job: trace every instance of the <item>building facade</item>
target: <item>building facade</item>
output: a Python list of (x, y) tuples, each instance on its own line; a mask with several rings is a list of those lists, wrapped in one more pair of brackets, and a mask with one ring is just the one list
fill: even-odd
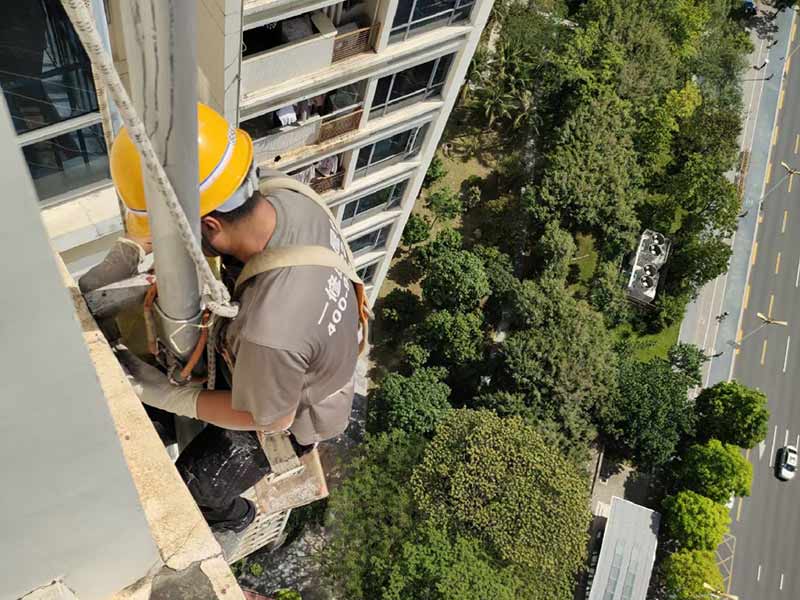
[[(198, 0), (198, 97), (249, 132), (255, 143), (255, 160), (262, 169), (277, 169), (311, 185), (326, 199), (350, 243), (360, 274), (368, 286), (371, 302), (375, 300), (456, 98), (491, 8), (492, 0)], [(3, 18), (8, 35), (0, 34), (0, 39), (21, 40), (0, 49), (0, 83), (9, 103), (20, 142), (39, 193), (43, 216), (54, 246), (75, 274), (97, 261), (122, 229), (119, 205), (108, 176), (107, 146), (115, 128), (114, 116), (93, 88), (90, 65), (56, 0), (35, 0), (21, 8), (0, 9), (32, 13)], [(92, 0), (98, 22), (108, 33), (108, 41), (123, 81), (127, 72), (118, 0)]]

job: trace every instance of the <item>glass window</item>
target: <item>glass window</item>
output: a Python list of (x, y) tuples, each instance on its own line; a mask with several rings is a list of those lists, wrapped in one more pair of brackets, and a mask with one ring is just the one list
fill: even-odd
[(375, 274), (377, 270), (377, 263), (373, 263), (357, 269), (356, 273), (365, 285), (369, 285), (373, 282)]
[(23, 152), (40, 200), (46, 200), (53, 196), (103, 181), (109, 178), (109, 169), (106, 144), (101, 125), (96, 124), (22, 147)]
[(368, 173), (376, 165), (381, 164), (385, 166), (404, 160), (416, 154), (420, 149), (426, 133), (428, 124), (418, 128), (399, 133), (359, 149), (356, 167), (355, 178), (361, 177)]
[(381, 248), (385, 246), (391, 226), (391, 225), (382, 228), (356, 238), (348, 242), (353, 255), (361, 254)]
[(452, 55), (448, 55), (382, 78), (378, 82), (370, 116), (379, 116), (398, 108), (407, 105), (420, 99), (425, 99), (439, 95), (452, 60)]
[(388, 210), (400, 204), (407, 181), (404, 181), (377, 191), (350, 202), (345, 205), (342, 219), (344, 225), (351, 221), (356, 217), (364, 214), (370, 212), (374, 213), (380, 210)]
[(12, 117), (16, 132), (20, 134), (51, 125), (98, 110), (97, 100), (89, 60), (70, 22), (58, 0), (26, 0), (0, 3), (0, 83)]
[(0, 5), (0, 84), (40, 200), (45, 200), (109, 179), (106, 142), (101, 126), (96, 93), (89, 60), (59, 0), (30, 0), (23, 2), (5, 2)]
[(400, 0), (395, 14), (389, 43), (401, 40), (405, 40), (410, 34), (417, 33), (443, 25), (468, 19), (473, 5), (473, 0)]

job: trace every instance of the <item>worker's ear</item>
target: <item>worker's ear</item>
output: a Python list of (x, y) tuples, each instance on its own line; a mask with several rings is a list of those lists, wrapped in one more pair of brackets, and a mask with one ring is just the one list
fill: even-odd
[(218, 218), (208, 215), (201, 218), (201, 227), (205, 235), (212, 236), (221, 232), (223, 227), (221, 222)]

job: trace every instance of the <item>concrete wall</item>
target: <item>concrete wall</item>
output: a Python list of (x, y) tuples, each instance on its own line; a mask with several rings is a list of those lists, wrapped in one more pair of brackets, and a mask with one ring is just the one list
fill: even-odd
[(100, 600), (137, 580), (160, 559), (122, 453), (117, 435), (73, 310), (71, 298), (64, 287), (39, 214), (35, 192), (17, 144), (4, 100), (0, 100), (0, 187), (11, 198), (0, 226), (0, 252), (4, 258), (0, 272), (5, 283), (0, 302), (3, 342), (0, 351), (0, 375), (4, 418), (0, 422), (0, 454), (3, 458), (3, 480), (0, 498), (0, 556), (3, 560), (0, 581), (0, 598), (16, 598), (59, 578), (82, 600)]

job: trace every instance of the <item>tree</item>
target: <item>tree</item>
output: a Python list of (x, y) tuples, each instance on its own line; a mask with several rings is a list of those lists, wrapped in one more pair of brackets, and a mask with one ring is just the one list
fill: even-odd
[(484, 309), (484, 313), (489, 321), (496, 324), (500, 321), (517, 288), (520, 284), (519, 280), (515, 277), (511, 257), (494, 246), (478, 246), (473, 247), (472, 252), (481, 259), (487, 276), (491, 293)]
[(592, 231), (601, 242), (608, 256), (615, 256), (633, 247), (640, 228), (635, 212), (640, 195), (641, 175), (630, 135), (632, 125), (622, 102), (612, 95), (606, 94), (578, 107), (562, 127), (554, 150), (548, 158), (548, 167), (541, 184), (538, 196), (527, 208), (535, 220), (542, 224), (556, 218), (572, 231)]
[(456, 251), (462, 249), (463, 239), (460, 232), (450, 226), (445, 226), (437, 232), (433, 240), (422, 246), (416, 248), (415, 264), (419, 269), (423, 271), (427, 270), (430, 263), (436, 258), (449, 251)]
[[(681, 240), (674, 245), (670, 258), (671, 265), (665, 289), (670, 296), (674, 298), (686, 295), (694, 297), (702, 286), (728, 270), (728, 262), (732, 253), (730, 245), (724, 240), (709, 232), (703, 232), (688, 239)], [(684, 313), (681, 307), (680, 316)]]
[(609, 262), (603, 262), (596, 267), (594, 276), (589, 293), (589, 302), (594, 309), (602, 313), (605, 317), (607, 326), (613, 327), (625, 321), (629, 318), (631, 311), (624, 285), (621, 279), (619, 269), (615, 263)]
[(470, 252), (461, 250), (450, 250), (443, 252), (431, 260), (427, 273), (421, 283), (422, 287), (423, 298), (436, 308), (440, 308), (467, 311), (476, 308), (482, 299), (489, 295), (490, 291), (488, 280), (481, 260)]
[(388, 583), (392, 568), (401, 554), (404, 542), (410, 538), (421, 517), (416, 508), (408, 481), (415, 466), (419, 461), (426, 442), (422, 439), (397, 430), (369, 438), (361, 447), (355, 460), (349, 465), (350, 475), (332, 491), (329, 501), (330, 529), (332, 534), (322, 550), (321, 561), (324, 574), (331, 588), (337, 590), (342, 596), (352, 600), (372, 600), (380, 597)]
[(452, 537), (427, 521), (419, 530), (413, 540), (403, 544), (402, 554), (392, 565), (387, 588), (381, 600), (404, 600), (422, 597), (431, 600), (462, 600), (466, 598), (490, 598), (494, 600), (514, 600), (519, 597), (517, 593), (520, 583), (512, 568), (499, 567), (474, 538), (457, 534)]
[(452, 312), (445, 310), (436, 310), (429, 314), (420, 325), (417, 338), (420, 345), (429, 350), (432, 363), (452, 369), (464, 366), (478, 360), (482, 357), (483, 344), (482, 319), (480, 314), (475, 312), (468, 313)]
[(681, 491), (676, 495), (665, 498), (662, 504), (666, 512), (666, 526), (669, 535), (680, 547), (691, 550), (706, 550), (713, 551), (720, 545), (730, 523), (730, 517), (726, 507), (710, 499), (691, 491)]
[(674, 369), (685, 376), (689, 385), (694, 386), (700, 385), (701, 381), (701, 366), (708, 358), (700, 348), (692, 344), (679, 343), (668, 349), (668, 360)]
[(709, 591), (703, 584), (711, 586), (714, 590), (722, 590), (724, 585), (722, 576), (717, 565), (714, 551), (698, 550), (681, 550), (668, 556), (661, 565), (660, 574), (661, 586), (664, 600), (705, 600), (710, 598)]
[(497, 560), (517, 567), (529, 580), (527, 593), (517, 596), (540, 600), (558, 600), (572, 598), (574, 575), (583, 563), (586, 549), (586, 533), (589, 521), (588, 502), (588, 487), (585, 475), (562, 458), (557, 450), (547, 445), (535, 429), (516, 418), (503, 419), (488, 411), (453, 410), (442, 420), (420, 463), (414, 470), (411, 486), (419, 507), (436, 525), (453, 534), (460, 534), (479, 539), (488, 554)]
[(447, 172), (441, 159), (438, 155), (434, 155), (429, 166), (424, 179), (424, 187), (428, 188), (446, 176)]
[(427, 240), (430, 235), (431, 227), (431, 223), (425, 216), (417, 214), (411, 214), (404, 228), (402, 236), (404, 245), (412, 245), (417, 244)]
[(571, 262), (576, 250), (576, 246), (572, 235), (560, 227), (557, 221), (550, 221), (545, 227), (544, 232), (535, 245), (534, 251), (540, 267), (542, 276), (562, 282), (566, 280)]
[(421, 310), (421, 303), (419, 299), (414, 293), (407, 289), (399, 288), (395, 288), (384, 298), (382, 304), (380, 312), (383, 323), (387, 325), (390, 331), (395, 334), (402, 332), (414, 323), (419, 317)]
[(681, 484), (687, 488), (720, 503), (726, 503), (731, 496), (749, 496), (752, 479), (752, 465), (741, 454), (738, 448), (711, 438), (706, 444), (694, 444), (687, 451), (680, 470), (682, 475)]
[(425, 205), (432, 211), (435, 216), (434, 224), (440, 219), (449, 220), (454, 218), (463, 212), (463, 207), (460, 196), (448, 187), (444, 187), (429, 194)]
[(621, 362), (617, 392), (608, 402), (600, 406), (599, 416), (603, 431), (611, 438), (631, 451), (635, 460), (639, 465), (652, 467), (664, 464), (673, 456), (681, 439), (694, 432), (695, 416), (688, 399), (688, 390), (691, 385), (684, 374), (677, 372), (667, 360), (654, 358), (647, 362), (640, 362), (631, 357), (629, 352), (623, 348), (620, 353), (624, 357)]
[(430, 352), (418, 344), (412, 342), (408, 342), (402, 346), (402, 352), (403, 362), (409, 372), (412, 373), (421, 368), (426, 364), (430, 356)]
[(371, 398), (370, 414), (371, 430), (386, 430), (399, 429), (412, 434), (426, 435), (432, 432), (438, 422), (450, 408), (449, 398), (450, 388), (443, 381), (447, 373), (444, 368), (418, 368), (408, 377), (397, 373), (391, 373), (385, 376)]
[(762, 392), (747, 387), (735, 381), (719, 383), (703, 390), (696, 399), (696, 408), (699, 420), (698, 432), (706, 439), (715, 438), (725, 443), (747, 448), (751, 448), (766, 437), (769, 414), (766, 395)]

